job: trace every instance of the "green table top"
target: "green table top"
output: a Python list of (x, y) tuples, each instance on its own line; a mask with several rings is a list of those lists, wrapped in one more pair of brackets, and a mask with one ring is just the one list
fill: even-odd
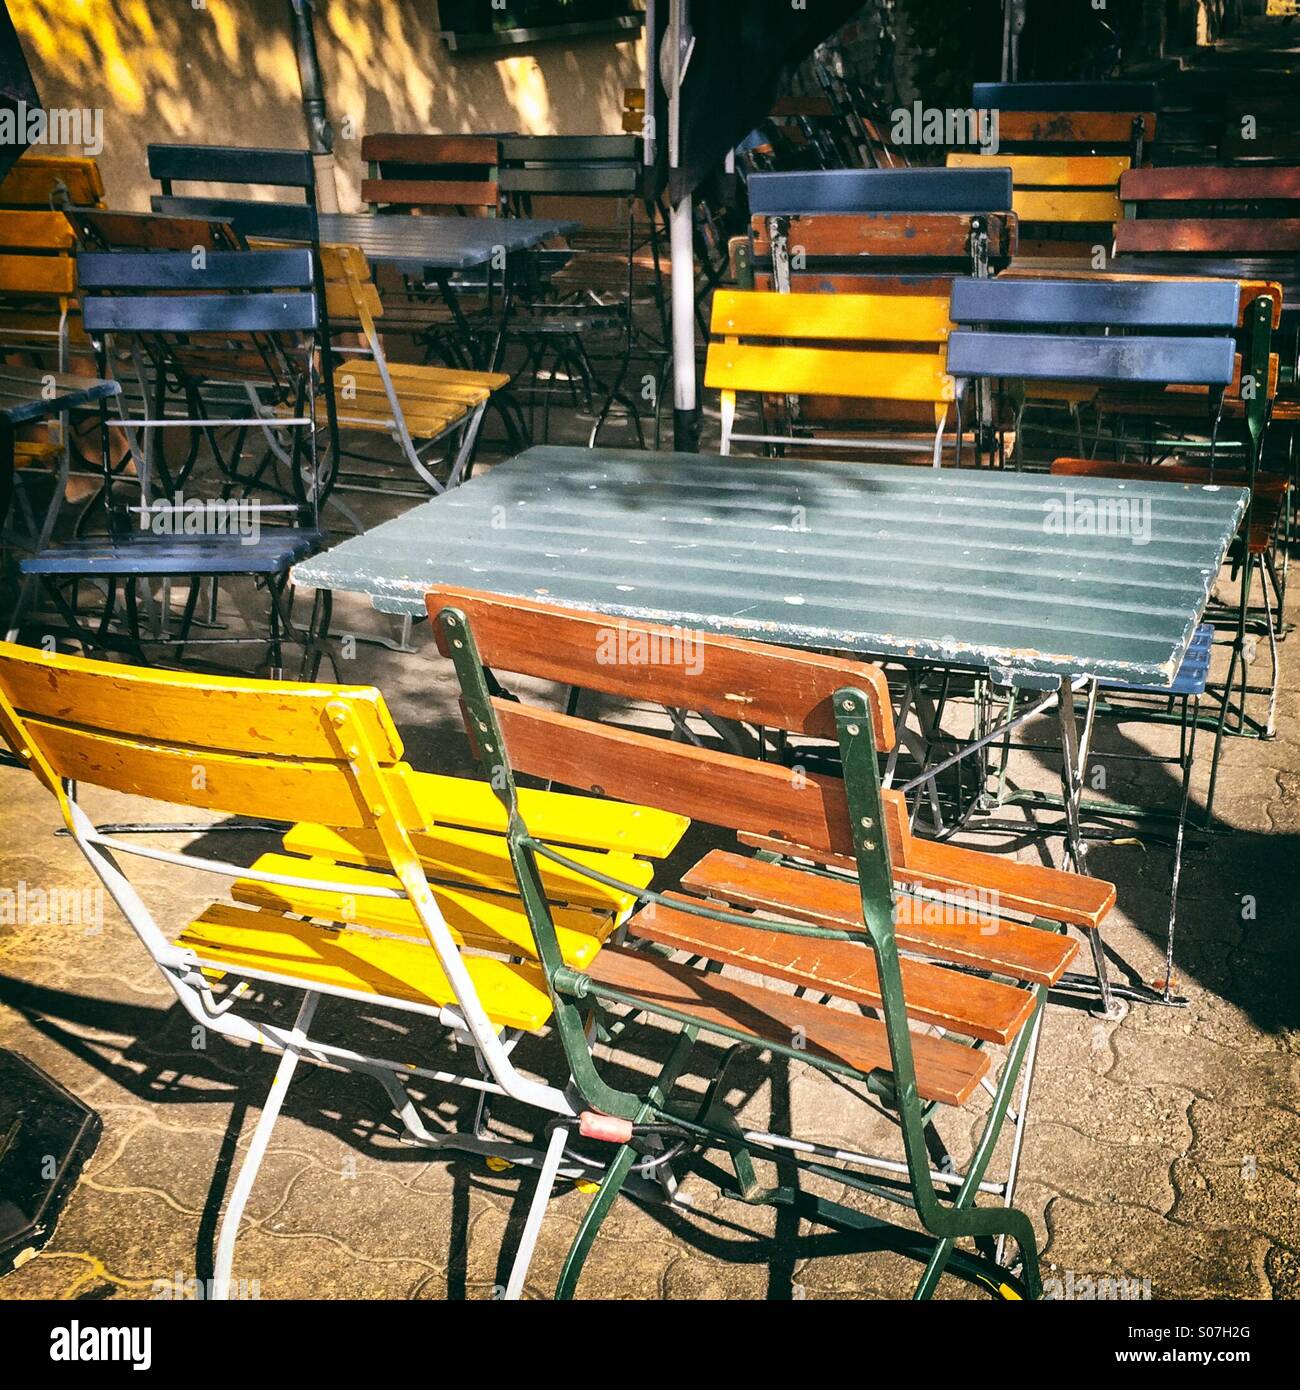
[(1245, 489), (1018, 473), (538, 446), (402, 516), (298, 564), (296, 583), (364, 594), (383, 612), (419, 613), (430, 585), (449, 583), (608, 614), (703, 628), (787, 645), (964, 665), (1026, 675), (1081, 675), (1162, 684), (1174, 677), (1248, 502)]

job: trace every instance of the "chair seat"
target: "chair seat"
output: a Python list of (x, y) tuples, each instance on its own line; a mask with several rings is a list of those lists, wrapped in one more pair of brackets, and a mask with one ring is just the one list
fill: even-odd
[[(901, 948), (938, 959), (1032, 983), (1054, 985), (1059, 981), (1076, 950), (1076, 943), (1059, 933), (1017, 923), (982, 909), (983, 899), (966, 897), (971, 906), (963, 907), (899, 895), (895, 928)], [(841, 930), (862, 931), (861, 893), (857, 882), (805, 871), (798, 868), (715, 849), (685, 874), (681, 884), (695, 892), (739, 909), (762, 911), (812, 925)], [(981, 892), (1005, 911), (1014, 906), (993, 887), (956, 881), (929, 885), (954, 896)], [(975, 852), (968, 852), (976, 861), (988, 858)], [(1035, 868), (1014, 863), (1009, 869)]]
[(324, 541), (323, 533), (313, 529), (268, 528), (247, 545), (239, 535), (213, 536), (159, 536), (143, 532), (128, 539), (97, 538), (71, 541), (48, 548), (19, 562), (19, 572), (29, 575), (59, 576), (104, 575), (113, 576), (276, 575), (314, 552)]
[[(435, 439), (456, 425), (489, 399), (491, 393), (510, 384), (506, 374), (390, 362), (387, 369), (409, 432), (415, 438)], [(346, 361), (335, 369), (335, 400), (340, 427), (390, 433), (397, 427), (392, 406), (376, 361), (362, 359)], [(326, 420), (326, 402), (317, 400), (318, 419)]]
[[(636, 937), (728, 965), (871, 1008), (878, 1008), (882, 1001), (874, 954), (866, 944), (809, 938), (798, 935), (718, 922), (662, 904), (652, 904), (631, 919), (628, 930)], [(1014, 1039), (1033, 1012), (1033, 995), (1024, 989), (908, 958), (902, 962), (902, 977), (910, 1018), (986, 1042), (1004, 1044)]]
[[(229, 972), (297, 987), (310, 986), (323, 992), (370, 999), (391, 1000), (431, 1014), (456, 1003), (454, 991), (430, 944), (373, 935), (354, 929), (335, 930), (263, 910), (253, 910), (221, 903), (212, 905), (182, 931), (175, 944), (192, 953), (198, 966), (219, 973)], [(497, 1026), (535, 1031), (544, 1026), (552, 1011), (541, 968), (484, 957), (462, 958), (490, 1020)]]
[[(361, 896), (349, 890), (354, 886), (385, 887), (400, 891), (400, 882), (393, 876), (323, 859), (307, 859), (278, 854), (264, 854), (252, 866), (256, 871), (339, 883), (338, 892), (279, 885), (250, 878), (234, 882), (230, 895), (237, 902), (324, 922), (378, 930), (425, 942), (425, 931), (410, 900)], [(457, 942), (479, 949), (535, 958), (537, 953), (531, 928), (512, 881), (501, 881), (495, 891), (435, 885), (432, 893)], [(582, 969), (592, 960), (619, 920), (614, 912), (571, 907), (552, 902), (551, 911), (565, 963)]]
[(62, 456), (63, 446), (50, 440), (17, 440), (14, 445), (14, 465), (17, 470), (33, 466), (42, 466), (56, 461)]
[[(616, 947), (608, 947), (597, 958), (588, 974), (598, 983), (631, 995), (653, 1013), (656, 1009), (687, 1015), (705, 1031), (724, 1030), (723, 1037), (736, 1032), (754, 1040), (802, 1038), (809, 1060), (821, 1059), (864, 1073), (890, 1070), (891, 1062), (885, 1027), (880, 1021), (800, 997)], [(990, 1055), (954, 1041), (912, 1033), (918, 1092), (924, 1100), (953, 1105), (965, 1104), (990, 1069)]]

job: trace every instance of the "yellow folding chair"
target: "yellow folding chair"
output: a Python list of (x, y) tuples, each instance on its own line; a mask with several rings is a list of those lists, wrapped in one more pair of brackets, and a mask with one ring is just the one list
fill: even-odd
[[(519, 1037), (545, 1028), (554, 1008), (512, 867), (505, 810), (488, 784), (417, 772), (404, 761), (401, 739), (380, 693), (374, 688), (261, 681), (124, 667), (0, 643), (0, 735), (56, 798), (68, 830), (197, 1026), (283, 1054), (222, 1218), (214, 1267), (216, 1296), (227, 1297), (239, 1223), (297, 1064), (303, 1057), (377, 1078), (410, 1139), (431, 1148), (495, 1154), (521, 1166), (541, 1166), (541, 1152), (480, 1130), (483, 1108), (468, 1133), (430, 1124), (405, 1086), (433, 1082), (465, 1087), (476, 1097), (509, 1096), (549, 1118), (575, 1116), (559, 1046), (553, 1080), (525, 1073), (511, 1055)], [(632, 805), (536, 791), (520, 794), (532, 832), (562, 846), (570, 862), (627, 886), (649, 884), (655, 859), (671, 853), (689, 822), (682, 816)], [(78, 799), (84, 785), (219, 813), (290, 823), (283, 846), (246, 867), (97, 828)], [(472, 1049), (477, 1065), (467, 1073), (454, 1059), (374, 1056), (313, 1035), (321, 1002), (423, 1017)], [(543, 874), (566, 960), (583, 969), (632, 912), (636, 895), (556, 864)], [(233, 880), (232, 892), (170, 934), (158, 923), (125, 866), (141, 859)], [(302, 995), (294, 1023), (288, 1027), (268, 1004), (284, 990)], [(587, 1170), (571, 1163), (557, 1170), (575, 1178)]]
[[(932, 461), (940, 466), (948, 417), (957, 414), (957, 441), (961, 438), (960, 386), (945, 370), (945, 348), (950, 329), (948, 295), (772, 293), (718, 290), (714, 297), (704, 384), (721, 392), (722, 454), (729, 455), (735, 442), (764, 446), (766, 451), (800, 445), (825, 448), (876, 449), (917, 452), (917, 440), (860, 436), (838, 437), (825, 426), (888, 425), (892, 431), (929, 423), (933, 430)], [(789, 433), (747, 433), (736, 430), (737, 394), (743, 392), (784, 398)]]

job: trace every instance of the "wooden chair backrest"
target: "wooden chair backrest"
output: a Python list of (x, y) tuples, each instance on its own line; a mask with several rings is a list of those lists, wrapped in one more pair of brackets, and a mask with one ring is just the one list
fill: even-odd
[(946, 161), (948, 168), (966, 169), (1010, 167), (1013, 180), (1013, 208), (1022, 223), (1059, 224), (1112, 224), (1121, 216), (1118, 182), (1132, 164), (1128, 156), (1100, 155), (1010, 155), (951, 152)]
[(68, 214), (84, 250), (182, 251), (242, 249), (242, 240), (230, 221), (149, 213), (121, 212), (96, 209), (76, 209)]
[(0, 209), (0, 297), (6, 300), (47, 299), (68, 299), (76, 292), (76, 268), (72, 253), (75, 238), (71, 224), (60, 210)]
[(950, 329), (947, 296), (772, 294), (753, 291), (718, 290), (714, 295), (705, 385), (722, 391), (845, 397), (945, 404), (956, 398), (956, 387), (943, 362)]
[(0, 183), (0, 207), (45, 209), (66, 205), (89, 207), (104, 207), (105, 189), (97, 161), (92, 157), (41, 154), (28, 150), (17, 161)]
[[(206, 810), (286, 821), (308, 820), (341, 828), (374, 828), (376, 817), (349, 764), (369, 758), (405, 825), (421, 823), (407, 787), (402, 743), (380, 693), (374, 688), (300, 684), (153, 670), (60, 655), (0, 642), (0, 732), (47, 784), (51, 777)], [(350, 728), (337, 722), (342, 713), (352, 722)], [(351, 739), (364, 744), (354, 755)]]
[(986, 235), (988, 264), (1004, 265), (1015, 251), (1017, 220), (1012, 211), (1012, 179), (1009, 169), (876, 169), (753, 173), (748, 180), (751, 221), (751, 246), (754, 263), (762, 266), (772, 259), (775, 241), (783, 236), (789, 257), (797, 255), (803, 270), (792, 268), (790, 276), (827, 267), (860, 273), (855, 261), (926, 262), (968, 272), (975, 254), (974, 235)]
[(368, 168), (368, 176), (362, 181), (361, 198), (375, 211), (385, 208), (445, 213), (453, 210), (489, 216), (499, 212), (501, 192), (496, 178), (501, 151), (496, 136), (404, 134), (390, 133), (364, 136), (360, 153)]
[(88, 332), (207, 334), (315, 333), (319, 325), (312, 252), (305, 249), (213, 251), (200, 264), (187, 252), (140, 253), (125, 251), (81, 253), (77, 265), (83, 292), (83, 318)]
[[(821, 739), (837, 739), (833, 695), (842, 688), (858, 688), (867, 698), (876, 748), (893, 747), (893, 721), (886, 680), (880, 667), (703, 632), (665, 627), (451, 587), (437, 587), (426, 600), (441, 653), (450, 657), (458, 629), (447, 627), (443, 611), (456, 610), (466, 619), (482, 665), (498, 673), (511, 672), (620, 697), (687, 709)], [(836, 853), (854, 853), (842, 780), (764, 762), (497, 698), (492, 704), (512, 770), (618, 799), (660, 808), (729, 829), (764, 834)]]
[(1079, 153), (1132, 152), (1135, 162), (1155, 136), (1157, 91), (1155, 83), (1135, 81), (1083, 81), (1059, 82), (1020, 82), (974, 83), (971, 104), (977, 109), (997, 112), (999, 148), (1006, 151), (1032, 152), (1041, 146), (1044, 153), (1064, 153), (1063, 146)]
[(321, 263), (326, 291), (329, 318), (342, 320), (361, 319), (364, 327), (367, 316), (372, 322), (367, 331), (373, 331), (373, 321), (384, 313), (382, 299), (374, 282), (368, 259), (359, 247), (342, 244), (324, 244), (320, 247)]
[[(257, 236), (306, 241), (314, 246), (319, 242), (314, 161), (308, 150), (162, 144), (147, 146), (148, 172), (159, 182), (161, 193), (151, 196), (152, 211), (176, 216), (229, 220), (242, 237)], [(177, 183), (232, 186), (244, 190), (244, 196), (178, 195), (173, 190)], [(290, 190), (290, 201), (254, 199), (246, 195), (249, 188)]]
[(1228, 387), (1237, 366), (1233, 334), (1238, 322), (1240, 291), (1236, 282), (1217, 280), (1080, 279), (1022, 280), (999, 279), (954, 281), (951, 311), (956, 328), (949, 337), (948, 368), (955, 376), (1118, 385), (1195, 385)]
[(1133, 170), (1121, 177), (1119, 191), (1126, 215), (1115, 227), (1116, 253), (1210, 254), (1231, 256), (1286, 255), (1300, 251), (1300, 165), (1269, 167), (1228, 167), (1196, 166)]

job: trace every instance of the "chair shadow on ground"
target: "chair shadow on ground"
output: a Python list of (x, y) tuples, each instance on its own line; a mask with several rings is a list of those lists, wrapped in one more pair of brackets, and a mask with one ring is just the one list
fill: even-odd
[[(242, 1156), (240, 1139), (255, 1120), (277, 1064), (277, 1056), (210, 1036), (202, 1049), (193, 1047), (194, 1022), (179, 1003), (154, 1007), (105, 1000), (0, 975), (0, 1004), (18, 1013), (32, 1030), (115, 1082), (127, 1095), (155, 1106), (229, 1105), (195, 1242), (195, 1275), (208, 1287), (220, 1216)], [(469, 1237), (474, 1193), (510, 1198), (510, 1209), (495, 1267), (494, 1284), (504, 1289), (535, 1184), (530, 1169), (494, 1173), (480, 1156), (402, 1144), (400, 1125), (378, 1083), (371, 1077), (311, 1065), (300, 1068), (284, 1100), (282, 1115), (327, 1135), (359, 1155), (398, 1165), (445, 1164), (452, 1181), (451, 1221), (446, 1237), (447, 1298), (464, 1299), (471, 1287)], [(798, 1217), (778, 1208), (770, 1236), (728, 1215), (744, 1215), (742, 1203), (713, 1211), (638, 1200), (638, 1205), (663, 1226), (665, 1238), (729, 1264), (766, 1265), (768, 1298), (796, 1299), (795, 1269), (810, 1256), (886, 1248), (890, 1241), (867, 1234), (801, 1233)], [(418, 1057), (424, 1066), (466, 1069), (468, 1052), (452, 1053), (431, 1021), (408, 1015), (387, 1015), (326, 998), (312, 1030), (314, 1038), (388, 1056), (394, 1052), (394, 1025), (407, 1032), (400, 1053)], [(727, 1069), (729, 1095), (741, 1104), (766, 1086), (770, 1093), (770, 1126), (778, 1131), (790, 1122), (790, 1079), (787, 1061), (746, 1052)], [(475, 1102), (471, 1093), (414, 1078), (413, 1090), (429, 1128), (473, 1129)], [(646, 1065), (665, 1060), (671, 1033), (651, 1028), (621, 1046), (621, 1058), (601, 1062), (602, 1074), (615, 1086), (644, 1084)], [(535, 1113), (502, 1099), (493, 1105), (492, 1122), (510, 1138), (543, 1141)], [(514, 1054), (523, 1070), (555, 1078), (560, 1064), (558, 1044), (545, 1038), (525, 1038)], [(263, 988), (255, 996), (260, 1011), (288, 1024), (296, 1008), (296, 992)], [(722, 1048), (702, 1039), (687, 1075), (711, 1076)], [(779, 1164), (774, 1181), (787, 1184), (798, 1177), (792, 1165)], [(103, 1031), (106, 1039), (87, 1039), (86, 1030)]]

